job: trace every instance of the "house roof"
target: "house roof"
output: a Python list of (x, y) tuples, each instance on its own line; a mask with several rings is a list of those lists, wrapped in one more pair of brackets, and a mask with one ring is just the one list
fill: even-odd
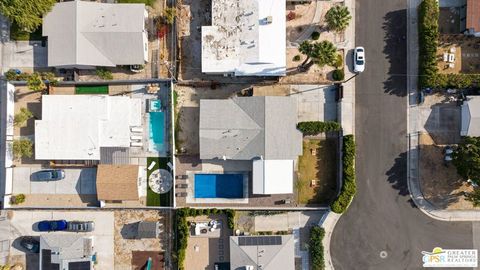
[(48, 37), (48, 66), (69, 66), (73, 65), (88, 66), (110, 66), (134, 64), (144, 64), (147, 47), (147, 42), (144, 28), (146, 13), (144, 4), (112, 4), (82, 1), (58, 2), (43, 19), (43, 35)]
[(480, 136), (480, 96), (468, 96), (464, 102), (461, 108), (461, 136)]
[(113, 200), (118, 200), (122, 201), (135, 200), (139, 199), (138, 191), (139, 165), (114, 165), (100, 164), (97, 168), (97, 177), (96, 179), (97, 195), (98, 200), (108, 201)]
[(246, 269), (246, 266), (253, 266), (253, 270), (295, 269), (294, 260), (294, 240), (293, 235), (284, 235), (280, 236), (230, 236), (230, 261), (232, 270)]
[(200, 100), (200, 159), (217, 159), (250, 160), (254, 158), (275, 159), (286, 159), (295, 160), (302, 152), (302, 133), (296, 129), (297, 119), (296, 99), (289, 97), (262, 96), (264, 97), (239, 97), (223, 100)]
[(139, 221), (137, 235), (140, 238), (156, 238), (159, 236), (160, 230), (159, 226), (160, 226), (159, 222), (153, 221), (141, 221), (140, 223)]
[(100, 147), (130, 147), (130, 126), (141, 126), (141, 99), (124, 96), (89, 95), (43, 95), (42, 100), (42, 120), (35, 120), (35, 158), (41, 160), (100, 160)]
[(202, 26), (202, 72), (209, 73), (233, 73), (237, 76), (284, 76), (286, 72), (286, 16), (286, 1), (270, 0), (245, 0), (241, 1), (219, 0), (212, 0), (212, 26)]
[(53, 269), (71, 269), (88, 270), (92, 269), (91, 257), (94, 253), (93, 248), (93, 241), (92, 237), (85, 237), (80, 235), (68, 234), (57, 234), (54, 233), (50, 234), (44, 234), (40, 236), (40, 248), (41, 252), (40, 259), (40, 269), (44, 269), (48, 270)]
[(474, 31), (479, 32), (480, 32), (480, 1), (478, 0), (467, 0), (467, 9), (466, 28), (469, 29), (474, 29)]
[(265, 160), (259, 159), (253, 161), (253, 194), (289, 194), (293, 193), (293, 182), (294, 160)]

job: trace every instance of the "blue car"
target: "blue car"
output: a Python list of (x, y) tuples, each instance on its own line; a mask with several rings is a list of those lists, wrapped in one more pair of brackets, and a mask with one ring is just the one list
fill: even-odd
[(62, 231), (67, 229), (67, 221), (65, 220), (55, 220), (49, 221), (45, 220), (38, 223), (38, 230), (41, 231)]

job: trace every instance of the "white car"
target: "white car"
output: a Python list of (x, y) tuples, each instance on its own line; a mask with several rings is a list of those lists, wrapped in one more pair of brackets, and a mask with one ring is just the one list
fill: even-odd
[(354, 60), (353, 58), (354, 64), (354, 72), (357, 73), (363, 72), (365, 69), (365, 51), (363, 47), (356, 47), (354, 50)]

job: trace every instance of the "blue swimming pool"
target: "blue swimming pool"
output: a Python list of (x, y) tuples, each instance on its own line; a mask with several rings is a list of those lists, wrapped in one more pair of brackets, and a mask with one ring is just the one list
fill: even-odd
[(195, 198), (243, 198), (243, 174), (195, 174), (194, 181), (194, 188)]
[(149, 113), (150, 119), (149, 127), (150, 133), (149, 131), (150, 143), (150, 151), (156, 151), (163, 152), (164, 150), (164, 132), (165, 120), (165, 116), (164, 112), (151, 112)]

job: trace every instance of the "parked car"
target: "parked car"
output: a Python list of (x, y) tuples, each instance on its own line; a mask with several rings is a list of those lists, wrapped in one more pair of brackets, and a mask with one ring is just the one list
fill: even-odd
[(53, 181), (60, 180), (65, 178), (65, 174), (64, 170), (58, 169), (50, 169), (46, 170), (42, 170), (34, 173), (32, 180), (43, 181)]
[(359, 73), (364, 71), (365, 67), (365, 52), (363, 47), (356, 47), (354, 50), (354, 60), (353, 58), (354, 65), (354, 72)]
[(28, 236), (27, 237), (23, 237), (20, 242), (20, 244), (23, 248), (32, 253), (39, 253), (40, 248), (40, 244), (39, 241), (32, 237)]
[(67, 231), (76, 232), (89, 232), (93, 231), (95, 226), (93, 221), (71, 221), (67, 222)]
[(67, 221), (65, 220), (55, 220), (47, 221), (49, 220), (45, 220), (38, 223), (38, 227), (39, 231), (63, 231), (67, 229)]

